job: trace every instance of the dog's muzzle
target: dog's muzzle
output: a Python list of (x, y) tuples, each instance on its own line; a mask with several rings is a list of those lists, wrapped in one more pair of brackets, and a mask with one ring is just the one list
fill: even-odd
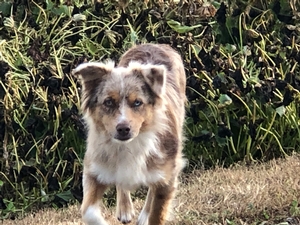
[(131, 129), (129, 124), (127, 123), (121, 123), (116, 126), (116, 131), (117, 131), (114, 138), (121, 141), (126, 141), (132, 138)]

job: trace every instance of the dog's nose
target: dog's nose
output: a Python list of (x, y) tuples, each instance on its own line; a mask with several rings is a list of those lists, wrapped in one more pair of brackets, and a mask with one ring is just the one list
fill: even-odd
[(119, 136), (122, 138), (126, 139), (129, 136), (130, 128), (129, 124), (125, 123), (121, 123), (117, 125), (116, 128), (117, 131)]

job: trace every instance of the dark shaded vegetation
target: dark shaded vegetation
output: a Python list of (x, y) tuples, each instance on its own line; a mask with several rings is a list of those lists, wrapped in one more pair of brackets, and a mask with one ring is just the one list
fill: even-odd
[(188, 98), (186, 130), (187, 140), (185, 154), (192, 166), (196, 165), (213, 166), (217, 163), (223, 163), (227, 166), (238, 161), (267, 160), (276, 157), (284, 156), (296, 150), (300, 143), (299, 116), (299, 100), (300, 82), (299, 71), (300, 55), (299, 51), (300, 43), (300, 4), (282, 0), (262, 1), (257, 0), (246, 2), (237, 0), (226, 2), (206, 2), (196, 1), (157, 3), (103, 1), (95, 3), (76, 1), (5, 1), (0, 3), (0, 139), (2, 144), (0, 148), (0, 199), (1, 217), (13, 217), (29, 210), (51, 205), (58, 207), (82, 198), (81, 181), (82, 161), (84, 149), (85, 128), (81, 118), (79, 98), (80, 87), (75, 78), (71, 76), (71, 70), (81, 63), (89, 60), (98, 61), (110, 58), (116, 61), (123, 52), (134, 44), (149, 42), (169, 44), (179, 52), (184, 60), (188, 81), (187, 94)]

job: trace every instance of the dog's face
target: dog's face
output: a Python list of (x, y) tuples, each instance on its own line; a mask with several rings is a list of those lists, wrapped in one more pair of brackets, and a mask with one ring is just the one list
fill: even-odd
[(106, 64), (100, 63), (87, 63), (79, 65), (73, 72), (74, 75), (80, 75), (83, 87), (82, 94), (82, 105), (83, 113), (87, 113), (92, 117), (97, 129), (110, 137), (112, 141), (121, 142), (129, 142), (139, 135), (140, 132), (146, 131), (153, 122), (155, 107), (160, 104), (165, 90), (166, 76), (166, 68), (161, 65), (144, 65), (136, 62), (132, 63), (127, 67), (115, 67), (111, 62)]

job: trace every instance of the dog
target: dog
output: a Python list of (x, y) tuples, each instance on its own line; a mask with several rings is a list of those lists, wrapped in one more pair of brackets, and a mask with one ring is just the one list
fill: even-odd
[(165, 224), (170, 206), (176, 189), (178, 176), (184, 165), (184, 158), (182, 152), (184, 138), (183, 129), (185, 114), (185, 100), (186, 77), (182, 60), (179, 54), (168, 45), (156, 44), (141, 44), (131, 48), (121, 57), (117, 67), (111, 60), (105, 63), (97, 62), (89, 62), (81, 64), (73, 70), (73, 74), (80, 78), (82, 86), (81, 106), (84, 120), (88, 128), (87, 141), (87, 147), (83, 164), (83, 199), (81, 210), (83, 221), (89, 225), (108, 225), (101, 214), (100, 201), (106, 189), (115, 184), (117, 192), (117, 204), (116, 215), (119, 221), (125, 224), (131, 222), (134, 215), (134, 209), (129, 192), (140, 186), (149, 186), (145, 204), (137, 220), (137, 225), (161, 225)]

